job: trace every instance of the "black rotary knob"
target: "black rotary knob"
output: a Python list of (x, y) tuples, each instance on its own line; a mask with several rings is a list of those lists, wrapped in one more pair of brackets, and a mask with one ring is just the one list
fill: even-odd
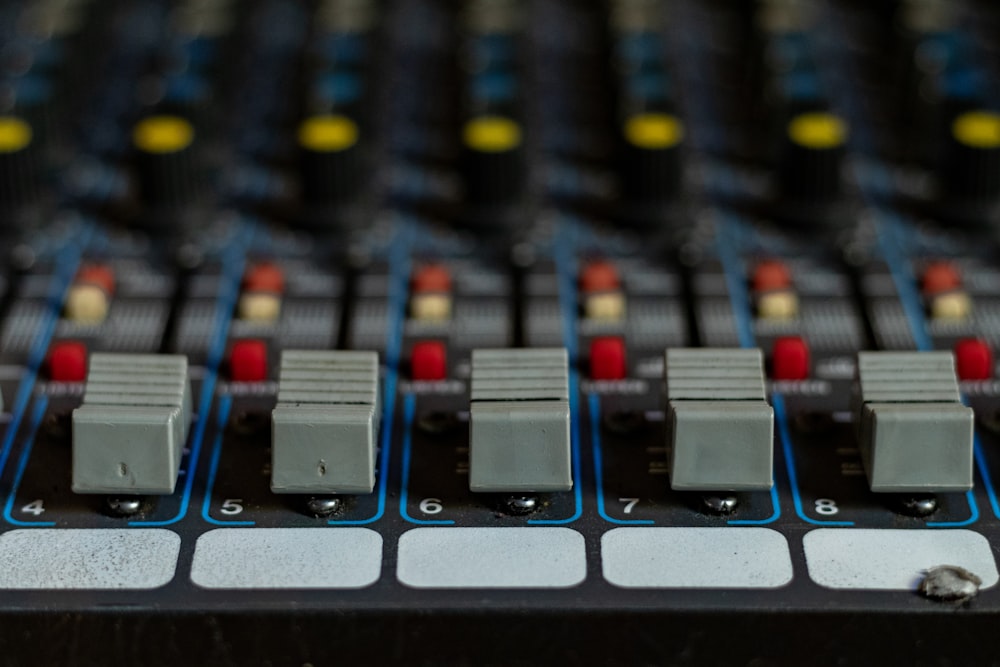
[(18, 212), (36, 202), (41, 197), (41, 162), (40, 153), (32, 126), (21, 117), (12, 115), (0, 115), (0, 210), (7, 215)]
[(358, 123), (350, 117), (340, 114), (322, 114), (308, 117), (301, 122), (298, 129), (298, 142), (300, 154), (300, 178), (303, 202), (309, 208), (329, 208), (351, 203), (357, 199), (365, 178), (362, 162), (361, 131)]
[(970, 200), (986, 203), (1000, 199), (1000, 113), (984, 110), (972, 110), (958, 114), (951, 123), (945, 145), (943, 158), (941, 162), (941, 182), (945, 197), (952, 200)]
[(135, 170), (138, 195), (146, 210), (161, 211), (182, 208), (187, 206), (197, 199), (200, 189), (194, 154), (195, 129), (192, 123), (184, 117), (172, 115), (150, 115), (139, 120), (133, 128), (132, 139), (135, 152)]
[(523, 197), (527, 185), (523, 131), (521, 125), (511, 118), (500, 115), (483, 115), (474, 117), (467, 121), (462, 130), (463, 159), (462, 170), (466, 203), (473, 208), (513, 205)]
[(848, 136), (848, 124), (837, 115), (824, 111), (807, 111), (793, 116), (787, 125), (778, 167), (779, 197), (788, 202), (822, 205), (836, 202), (842, 196), (842, 171)]
[(684, 125), (675, 115), (665, 112), (643, 112), (628, 117), (622, 127), (622, 144), (620, 173), (622, 194), (625, 201), (631, 204), (647, 205), (669, 203), (679, 196), (682, 185), (682, 154), (685, 131)]

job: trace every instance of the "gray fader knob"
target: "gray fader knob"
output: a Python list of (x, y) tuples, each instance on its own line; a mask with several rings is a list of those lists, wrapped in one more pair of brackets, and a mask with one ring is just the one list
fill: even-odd
[(144, 495), (173, 493), (191, 418), (190, 384), (187, 375), (187, 357), (179, 355), (95, 354), (91, 357), (82, 407), (73, 411), (73, 445), (72, 490), (82, 494), (113, 493)]
[(965, 491), (973, 486), (973, 410), (961, 404), (953, 357), (950, 352), (860, 352), (858, 356), (859, 395), (856, 411), (860, 450), (871, 490), (877, 492), (928, 492)]
[(280, 359), (278, 403), (272, 414), (272, 456), (271, 489), (277, 493), (363, 494), (372, 493), (375, 481), (376, 439), (380, 421), (379, 366), (377, 353), (362, 351), (301, 351), (285, 350)]
[(472, 390), (470, 416), (470, 489), (476, 492), (564, 491), (572, 488), (569, 393), (568, 386), (568, 355), (564, 348), (546, 349), (518, 349), (474, 350), (472, 356)]
[(717, 491), (767, 490), (773, 485), (773, 409), (766, 403), (762, 352), (758, 349), (667, 349), (665, 357), (665, 371), (669, 428), (667, 446), (671, 488), (676, 490)]

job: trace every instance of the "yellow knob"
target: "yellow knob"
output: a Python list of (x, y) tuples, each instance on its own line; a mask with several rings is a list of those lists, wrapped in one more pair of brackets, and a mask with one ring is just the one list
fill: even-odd
[(30, 125), (20, 118), (13, 116), (0, 116), (0, 153), (15, 153), (27, 147), (31, 142), (33, 133)]
[(671, 148), (677, 145), (683, 140), (685, 133), (683, 123), (673, 115), (664, 113), (642, 113), (628, 118), (624, 126), (625, 139), (631, 144), (639, 148), (651, 150), (663, 150)]
[(820, 150), (826, 150), (836, 148), (844, 144), (848, 136), (848, 128), (846, 123), (836, 115), (824, 112), (807, 112), (799, 115), (792, 119), (788, 126), (788, 136), (796, 144), (807, 149)]
[(133, 130), (133, 144), (141, 151), (153, 154), (166, 154), (178, 152), (188, 147), (194, 139), (194, 129), (191, 123), (182, 117), (166, 115), (149, 116), (137, 123)]
[(463, 130), (463, 140), (466, 147), (479, 152), (495, 153), (509, 151), (520, 145), (522, 138), (521, 128), (516, 122), (508, 118), (500, 116), (482, 116), (468, 121)]
[(298, 140), (301, 147), (311, 151), (324, 153), (345, 151), (355, 145), (359, 137), (359, 129), (356, 123), (348, 117), (334, 114), (327, 114), (309, 117), (300, 124), (298, 131)]
[(959, 115), (952, 124), (952, 134), (957, 141), (969, 147), (979, 149), (993, 149), (1000, 148), (1000, 114), (984, 111), (971, 111)]

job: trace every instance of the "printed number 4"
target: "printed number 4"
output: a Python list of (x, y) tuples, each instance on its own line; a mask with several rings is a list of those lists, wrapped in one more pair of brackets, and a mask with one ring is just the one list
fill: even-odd
[(37, 499), (22, 507), (20, 511), (23, 513), (31, 514), (35, 516), (41, 515), (45, 510), (43, 500)]

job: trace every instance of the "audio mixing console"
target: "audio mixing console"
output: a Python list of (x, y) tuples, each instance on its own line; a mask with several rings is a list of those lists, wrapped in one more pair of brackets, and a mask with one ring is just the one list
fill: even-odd
[(1000, 342), (1000, 6), (979, 0), (0, 0), (0, 664), (376, 664), (1000, 665), (994, 638), (1000, 618), (1000, 386), (994, 354)]

